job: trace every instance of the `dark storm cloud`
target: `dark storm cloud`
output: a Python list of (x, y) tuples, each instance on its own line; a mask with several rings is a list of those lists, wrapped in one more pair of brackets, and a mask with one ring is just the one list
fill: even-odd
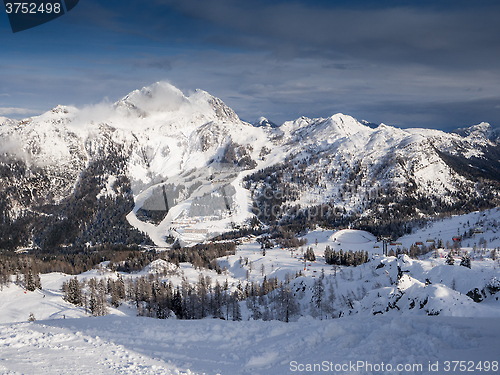
[(373, 117), (384, 118), (384, 122), (390, 125), (409, 127), (421, 127), (421, 123), (434, 123), (433, 128), (437, 128), (448, 131), (477, 124), (487, 119), (494, 128), (500, 126), (500, 96), (458, 101), (412, 102), (393, 101), (387, 102), (381, 102), (375, 105), (368, 105), (364, 108), (371, 113)]
[(146, 69), (150, 68), (168, 71), (172, 70), (172, 61), (170, 58), (162, 57), (151, 57), (145, 58), (139, 60), (135, 60), (132, 64), (134, 68), (141, 68)]
[[(259, 69), (241, 69), (245, 64), (236, 62), (226, 66), (226, 78), (234, 72), (240, 99), (232, 99), (237, 110), (244, 115), (250, 116), (247, 110), (259, 103), (261, 112), (275, 113), (277, 122), (299, 115), (327, 116), (336, 112), (342, 112), (370, 120), (391, 123), (400, 126), (426, 126), (448, 129), (484, 121), (500, 125), (498, 110), (492, 105), (495, 97), (500, 95), (500, 25), (499, 21), (500, 7), (496, 2), (469, 3), (464, 1), (422, 2), (401, 1), (369, 2), (360, 0), (353, 2), (302, 2), (258, 1), (246, 2), (227, 0), (158, 0), (159, 4), (170, 7), (187, 19), (198, 20), (216, 27), (205, 34), (196, 35), (200, 41), (248, 52), (268, 52), (261, 62), (253, 61)], [(245, 108), (245, 102), (253, 104)]]
[(357, 7), (353, 9), (344, 6), (328, 7), (285, 2), (254, 1), (246, 2), (223, 0), (208, 1), (202, 0), (164, 0), (158, 2), (172, 7), (186, 16), (207, 21), (215, 25), (226, 27), (234, 33), (219, 36), (211, 35), (209, 40), (229, 43), (234, 46), (270, 49), (286, 57), (297, 57), (305, 53), (333, 58), (346, 56), (395, 64), (406, 62), (415, 62), (456, 68), (469, 69), (471, 64), (475, 67), (497, 67), (497, 60), (500, 55), (500, 37), (499, 6), (470, 8), (452, 7), (445, 9), (430, 7), (406, 7), (374, 8)]
[(458, 0), (430, 1), (390, 0), (308, 1), (162, 0), (143, 2), (124, 0), (86, 0), (66, 16), (33, 30), (3, 39), (3, 59), (0, 74), (1, 90), (0, 105), (6, 113), (14, 108), (47, 110), (58, 104), (80, 105), (98, 102), (107, 96), (111, 102), (133, 90), (160, 80), (167, 80), (186, 92), (201, 88), (222, 99), (244, 119), (251, 121), (263, 115), (278, 123), (301, 116), (324, 117), (341, 112), (363, 119), (406, 127), (411, 126), (442, 128), (453, 128), (485, 121), (500, 125), (496, 98), (500, 97), (500, 4), (496, 1), (473, 2)]

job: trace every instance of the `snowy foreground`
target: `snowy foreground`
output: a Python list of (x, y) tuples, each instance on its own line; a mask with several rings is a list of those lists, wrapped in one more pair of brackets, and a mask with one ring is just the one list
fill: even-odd
[[(500, 318), (474, 318), (399, 316), (377, 316), (367, 319), (359, 316), (325, 321), (304, 318), (292, 323), (252, 321), (234, 322), (209, 319), (197, 321), (163, 320), (135, 317), (105, 316), (107, 317), (41, 321), (0, 326), (0, 373), (5, 374), (247, 374), (336, 373), (340, 374), (355, 373), (365, 374), (396, 373), (428, 374), (445, 373), (446, 361), (473, 361), (475, 366), (481, 361), (482, 367), (500, 359)], [(397, 371), (397, 364), (412, 365), (412, 371)], [(315, 371), (307, 371), (307, 364), (318, 364)], [(373, 365), (372, 371), (366, 370), (367, 365)], [(352, 372), (354, 364), (361, 366)], [(489, 372), (495, 373), (493, 366)], [(393, 366), (392, 372), (386, 370)]]
[[(272, 375), (302, 373), (367, 374), (455, 374), (466, 372), (499, 373), (500, 351), (500, 261), (492, 256), (500, 247), (499, 227), (500, 210), (489, 210), (435, 222), (398, 240), (404, 248), (417, 242), (430, 243), (447, 242), (455, 235), (481, 227), (481, 232), (464, 238), (460, 252), (453, 265), (446, 264), (450, 250), (442, 248), (412, 260), (406, 255), (384, 257), (374, 236), (366, 232), (350, 230), (333, 231), (318, 229), (307, 234), (308, 243), (314, 250), (317, 261), (303, 263), (304, 248), (291, 251), (273, 247), (264, 257), (256, 240), (249, 240), (238, 246), (236, 254), (218, 260), (225, 271), (220, 275), (205, 269), (200, 272), (222, 284), (226, 279), (232, 291), (239, 281), (261, 283), (265, 276), (285, 280), (288, 274), (303, 274), (289, 282), (302, 311), (289, 322), (253, 320), (245, 300), (240, 302), (243, 321), (229, 321), (207, 318), (200, 320), (155, 319), (138, 316), (134, 304), (124, 303), (117, 309), (108, 307), (109, 315), (102, 317), (89, 317), (82, 308), (63, 301), (62, 284), (73, 276), (57, 273), (41, 275), (43, 289), (25, 293), (23, 288), (12, 283), (0, 290), (0, 374), (267, 374)], [(333, 267), (326, 264), (323, 256), (326, 245), (335, 250), (368, 251), (372, 260), (357, 267)], [(330, 318), (325, 320), (311, 318), (313, 291), (323, 272), (326, 297), (334, 312), (315, 315)], [(200, 271), (183, 262), (179, 268), (167, 273), (163, 280), (179, 285), (184, 279), (193, 284), (197, 282)], [(78, 280), (93, 278), (114, 278), (118, 275), (102, 264), (100, 268), (78, 275)], [(160, 268), (174, 266), (162, 260), (156, 260), (140, 272), (123, 277), (139, 277), (154, 274)], [(467, 251), (471, 256), (471, 268), (461, 266), (461, 257)], [(467, 294), (475, 289), (482, 302), (476, 303)], [(36, 316), (36, 322), (27, 323), (30, 312)], [(330, 300), (330, 289), (334, 290), (336, 297)]]

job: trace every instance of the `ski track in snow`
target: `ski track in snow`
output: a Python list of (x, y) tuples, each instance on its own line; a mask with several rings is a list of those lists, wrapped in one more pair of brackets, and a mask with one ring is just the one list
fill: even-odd
[[(320, 321), (308, 317), (292, 323), (252, 321), (237, 322), (208, 319), (198, 321), (158, 320), (150, 318), (107, 316), (103, 317), (44, 321), (0, 326), (0, 373), (5, 374), (251, 374), (291, 374), (290, 361), (305, 364), (327, 361), (336, 364), (363, 361), (389, 364), (422, 364), (424, 371), (414, 373), (427, 374), (428, 363), (457, 360), (478, 361), (494, 361), (499, 359), (498, 346), (500, 342), (500, 318), (482, 319), (440, 317), (397, 317), (379, 316), (368, 319), (357, 317)], [(358, 372), (371, 375), (370, 370)]]
[(91, 336), (59, 327), (40, 324), (21, 323), (10, 326), (0, 326), (0, 373), (5, 374), (159, 374), (179, 374), (184, 373), (171, 368), (166, 364), (130, 351), (121, 346), (102, 339), (98, 335)]

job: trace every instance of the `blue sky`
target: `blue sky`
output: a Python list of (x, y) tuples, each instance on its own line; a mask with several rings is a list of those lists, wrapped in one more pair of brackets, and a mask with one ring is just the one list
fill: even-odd
[(192, 0), (108, 1), (80, 0), (79, 4), (68, 14), (44, 25), (18, 33), (12, 34), (6, 13), (0, 14), (0, 116), (21, 118), (42, 113), (59, 104), (82, 106), (103, 101), (116, 101), (131, 91), (161, 80), (167, 80), (185, 92), (200, 88), (222, 99), (244, 119), (250, 122), (262, 115), (277, 123), (303, 116), (324, 117), (341, 112), (376, 123), (382, 122), (402, 127), (427, 127), (448, 130), (487, 121), (495, 127), (500, 126), (500, 8), (497, 1), (340, 1), (274, 1)]

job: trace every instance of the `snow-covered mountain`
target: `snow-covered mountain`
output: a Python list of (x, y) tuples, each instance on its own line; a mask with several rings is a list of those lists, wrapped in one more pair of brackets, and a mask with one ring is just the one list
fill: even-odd
[(278, 125), (264, 117), (260, 117), (258, 120), (253, 123), (253, 126), (258, 127), (265, 127), (274, 128), (278, 127)]
[[(0, 220), (0, 248), (14, 249), (25, 246), (55, 247), (78, 244), (82, 246), (105, 242), (133, 243), (140, 242), (165, 246), (177, 237), (184, 243), (193, 243), (248, 222), (256, 215), (263, 225), (290, 221), (321, 205), (328, 206), (328, 212), (317, 216), (310, 222), (336, 226), (339, 212), (352, 223), (368, 226), (385, 225), (396, 220), (401, 223), (443, 212), (469, 211), (499, 204), (500, 155), (495, 132), (485, 123), (452, 134), (430, 129), (400, 129), (382, 124), (374, 129), (345, 114), (336, 114), (328, 118), (301, 118), (276, 126), (263, 117), (253, 125), (240, 120), (236, 113), (220, 100), (201, 90), (186, 95), (168, 83), (160, 82), (128, 94), (118, 102), (80, 108), (59, 106), (39, 116), (17, 121), (2, 119), (0, 129), (0, 179), (2, 216)], [(274, 213), (265, 212), (267, 206), (275, 208)]]

